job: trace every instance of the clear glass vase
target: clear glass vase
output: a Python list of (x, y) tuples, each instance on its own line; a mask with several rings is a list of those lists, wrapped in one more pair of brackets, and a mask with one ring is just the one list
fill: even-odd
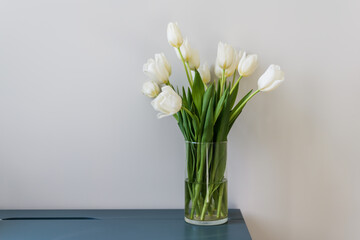
[(227, 193), (226, 163), (227, 157), (227, 141), (222, 142), (213, 142), (209, 143), (195, 142), (185, 142), (186, 146), (186, 166), (185, 189), (185, 221), (192, 224), (199, 225), (219, 225), (227, 222), (228, 218)]

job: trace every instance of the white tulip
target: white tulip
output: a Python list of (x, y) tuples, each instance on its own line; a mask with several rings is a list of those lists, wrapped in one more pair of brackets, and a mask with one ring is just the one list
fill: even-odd
[(178, 23), (172, 23), (172, 22), (168, 24), (167, 29), (167, 35), (168, 41), (170, 45), (176, 48), (180, 47), (183, 43), (183, 38), (179, 28), (177, 24)]
[(160, 92), (160, 89), (157, 83), (153, 81), (148, 81), (143, 84), (142, 89), (143, 94), (151, 98), (155, 98)]
[(162, 92), (151, 102), (151, 104), (155, 110), (160, 112), (156, 117), (161, 118), (175, 114), (181, 109), (182, 105), (182, 98), (169, 86), (165, 86), (161, 88)]
[(214, 71), (216, 76), (221, 79), (222, 78), (223, 70), (220, 68), (221, 67), (216, 64), (214, 68)]
[(168, 82), (171, 72), (171, 67), (163, 53), (159, 54), (155, 54), (155, 60), (156, 66), (159, 76), (160, 82), (165, 84), (166, 83)]
[(238, 71), (240, 75), (246, 77), (251, 75), (256, 69), (258, 65), (258, 57), (256, 54), (252, 54), (247, 56), (246, 52), (244, 52), (242, 57), (239, 63), (238, 67)]
[(270, 65), (263, 75), (259, 78), (258, 83), (258, 90), (259, 90), (264, 92), (273, 90), (277, 87), (278, 87), (280, 83), (284, 81), (284, 73), (285, 72), (281, 71), (280, 66), (272, 64), (273, 65)]
[(150, 80), (158, 82), (158, 75), (155, 60), (150, 58), (150, 59), (146, 60), (148, 61), (143, 65), (143, 71), (150, 79)]
[[(189, 43), (188, 39), (185, 39), (183, 43), (180, 48), (181, 53), (185, 61), (189, 61), (190, 57), (191, 59), (192, 49)], [(182, 60), (178, 50), (179, 49), (175, 49), (175, 51), (179, 59)]]
[(159, 53), (161, 54), (155, 54), (155, 60), (156, 62), (160, 62), (161, 65), (165, 66), (165, 67), (169, 74), (170, 77), (171, 73), (171, 66), (165, 56), (164, 53)]
[(189, 66), (191, 70), (195, 70), (195, 69), (199, 68), (200, 64), (200, 59), (198, 51), (194, 49), (191, 49), (191, 56), (189, 60), (188, 61)]
[[(180, 48), (181, 53), (183, 57), (184, 61), (188, 62), (190, 69), (193, 70), (199, 68), (200, 64), (200, 58), (198, 52), (190, 46), (188, 39), (185, 39), (183, 43)], [(181, 56), (177, 48), (175, 51), (179, 59), (182, 60)]]
[(151, 80), (156, 82), (159, 84), (165, 84), (168, 82), (171, 72), (171, 68), (168, 62), (163, 54), (156, 54), (155, 56), (155, 60), (153, 59), (148, 59), (147, 64), (146, 62), (143, 66), (143, 71), (150, 79)]
[(218, 64), (221, 69), (225, 69), (229, 68), (232, 64), (234, 60), (234, 55), (235, 51), (234, 51), (233, 47), (228, 44), (225, 44), (221, 42), (219, 42), (218, 47), (216, 64)]
[(204, 84), (208, 84), (211, 80), (211, 76), (210, 71), (208, 64), (204, 63), (206, 64), (203, 64), (200, 68), (199, 66), (198, 71), (201, 77)]
[(234, 49), (234, 59), (232, 64), (229, 68), (225, 70), (225, 76), (228, 77), (232, 75), (233, 75), (236, 70), (240, 60), (241, 56), (241, 50), (238, 54)]

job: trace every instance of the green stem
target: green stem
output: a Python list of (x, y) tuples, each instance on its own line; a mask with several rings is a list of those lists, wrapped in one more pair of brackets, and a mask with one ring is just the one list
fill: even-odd
[(190, 80), (192, 84), (193, 82), (193, 78), (190, 67), (188, 62), (186, 60), (186, 65), (188, 69)]
[[(199, 144), (201, 145), (197, 146), (200, 148), (200, 154), (197, 159), (200, 159), (200, 165), (198, 170), (197, 168), (197, 174), (195, 190), (194, 195), (194, 203), (191, 210), (190, 217), (192, 219), (193, 219), (195, 211), (195, 203), (196, 204), (199, 198), (201, 187), (202, 187), (201, 184), (205, 184), (203, 182), (203, 176), (206, 158), (206, 152), (207, 148), (206, 145)], [(200, 204), (199, 202), (199, 206), (201, 206)]]
[(210, 203), (208, 209), (209, 209), (208, 214), (209, 212), (209, 216), (212, 216), (214, 211), (214, 203), (212, 203), (213, 200), (212, 199), (216, 199), (214, 197), (213, 195), (211, 200), (210, 199)]
[(217, 218), (221, 217), (220, 216), (222, 205), (222, 201), (224, 189), (224, 183), (222, 183), (221, 187), (220, 185), (219, 196), (218, 200), (217, 213)]
[[(227, 196), (227, 185), (225, 185), (224, 188), (223, 201), (223, 205), (222, 212), (225, 218), (225, 215), (226, 217), (228, 213), (226, 212), (228, 212), (227, 207), (228, 209)], [(227, 184), (227, 182), (223, 183), (226, 184)]]
[(230, 122), (231, 122), (235, 119), (233, 119), (237, 114), (238, 112), (242, 110), (242, 109), (249, 100), (259, 92), (261, 91), (259, 89), (257, 90), (248, 97), (239, 107), (236, 111), (236, 112), (233, 113), (230, 118)]
[(189, 110), (185, 107), (183, 106), (182, 105), (181, 109), (185, 110), (190, 116), (193, 120), (195, 120), (198, 125), (201, 124), (199, 122), (199, 118), (195, 115)]
[(203, 221), (205, 219), (205, 215), (207, 211), (209, 204), (211, 200), (211, 198), (210, 194), (212, 190), (210, 186), (208, 186), (207, 189), (206, 197), (205, 199), (205, 203), (202, 209), (200, 221), (201, 220)]
[[(194, 202), (194, 198), (192, 192), (192, 187), (190, 187), (190, 185), (194, 184), (189, 182), (187, 183), (186, 184), (188, 188), (188, 192), (193, 205), (196, 204), (196, 206), (195, 207), (197, 212), (200, 212), (200, 206), (196, 203)], [(187, 201), (185, 204), (186, 208), (188, 209), (188, 206), (190, 201), (189, 199), (185, 200)], [(186, 210), (186, 211), (188, 214), (188, 210)]]
[(183, 56), (181, 52), (180, 47), (177, 48), (182, 61), (185, 69), (188, 81), (191, 88), (192, 90), (192, 86), (193, 84), (190, 77), (189, 76), (188, 68), (187, 67)]
[(191, 118), (196, 119), (194, 115), (192, 114), (194, 113), (190, 113), (192, 112), (185, 107), (183, 106), (180, 108), (184, 110), (190, 115)]
[(175, 91), (176, 91), (172, 84), (171, 84), (169, 80), (165, 83), (165, 85), (169, 86)]
[(220, 84), (220, 98), (222, 96), (224, 84), (225, 84), (225, 69), (223, 69), (222, 76)]
[(236, 74), (236, 70), (235, 70), (233, 75), (232, 86), (234, 85), (235, 78)]
[[(230, 95), (239, 83), (243, 76), (241, 74), (238, 79), (235, 84), (235, 86), (234, 84), (232, 88), (230, 92)], [(235, 78), (235, 75), (234, 76)]]

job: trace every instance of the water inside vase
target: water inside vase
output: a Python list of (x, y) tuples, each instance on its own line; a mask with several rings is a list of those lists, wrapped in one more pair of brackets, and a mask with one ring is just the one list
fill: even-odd
[(227, 190), (227, 179), (225, 178), (220, 182), (210, 183), (206, 183), (190, 182), (187, 178), (185, 181), (185, 216), (187, 219), (199, 221), (216, 221), (220, 219), (224, 219), (228, 217)]

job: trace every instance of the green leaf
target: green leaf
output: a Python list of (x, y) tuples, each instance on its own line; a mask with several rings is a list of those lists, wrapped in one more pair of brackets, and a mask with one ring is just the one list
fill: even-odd
[(195, 68), (195, 74), (193, 86), (192, 91), (192, 97), (196, 108), (200, 117), (201, 113), (202, 101), (205, 90), (204, 89), (204, 85), (202, 81), (201, 77), (198, 71)]
[(230, 95), (230, 101), (231, 109), (234, 105), (238, 94), (239, 87), (239, 84), (237, 83), (232, 92)]
[(226, 144), (217, 144), (215, 148), (214, 166), (213, 168), (212, 177), (214, 177), (213, 181), (216, 182), (221, 182), (224, 176), (224, 174), (226, 167), (226, 159), (227, 157)]
[(202, 112), (206, 111), (211, 98), (213, 97), (214, 93), (214, 86), (212, 83), (207, 89), (204, 94), (203, 97), (203, 99)]
[(214, 123), (216, 122), (223, 108), (225, 101), (225, 100), (227, 96), (224, 94), (223, 94), (219, 101), (218, 102), (218, 103), (215, 110), (215, 116)]
[(213, 126), (214, 120), (213, 101), (213, 99), (211, 99), (208, 107), (206, 116), (205, 121), (204, 128), (201, 141), (204, 142), (211, 142), (213, 141), (214, 125)]
[[(214, 86), (212, 83), (207, 89), (203, 97), (202, 111), (200, 118), (200, 130), (204, 130), (203, 129), (205, 122), (207, 110), (209, 103), (214, 94)], [(202, 134), (202, 132), (199, 133)]]
[(219, 101), (220, 93), (221, 85), (220, 87), (221, 83), (220, 78), (217, 83), (216, 95), (216, 99), (215, 99), (217, 103)]
[[(241, 105), (242, 105), (244, 101), (246, 101), (251, 94), (253, 90), (250, 90), (237, 104), (233, 109), (232, 108), (231, 115), (229, 125), (229, 131), (236, 120), (238, 116), (239, 116), (246, 104), (242, 106), (242, 108)], [(241, 109), (240, 108), (241, 106)]]
[[(192, 99), (192, 95), (191, 90), (188, 86), (187, 93), (187, 99), (189, 106), (189, 108), (190, 108), (191, 108), (193, 100)], [(191, 110), (191, 109), (188, 109), (190, 110)]]
[(241, 105), (251, 94), (253, 90), (250, 90), (237, 104), (232, 110), (232, 112), (235, 112)]
[(195, 139), (195, 135), (192, 129), (191, 123), (189, 119), (188, 115), (183, 109), (181, 112), (182, 116), (183, 124), (184, 131), (186, 132), (188, 139), (186, 140), (190, 141), (194, 141)]
[(182, 87), (182, 91), (183, 95), (182, 98), (183, 106), (187, 108), (188, 108), (188, 102), (186, 94), (184, 87)]
[(229, 125), (230, 113), (231, 108), (230, 107), (230, 101), (228, 101), (229, 96), (229, 92), (230, 92), (229, 88), (226, 88), (223, 94), (226, 95), (225, 98), (225, 103), (218, 120), (215, 125), (216, 130), (215, 130), (217, 135), (216, 136), (216, 141), (218, 142), (227, 140), (228, 129)]
[(192, 119), (192, 125), (191, 125), (194, 131), (194, 140), (196, 140), (198, 135), (199, 135), (199, 129), (200, 127), (198, 122), (194, 119)]
[[(188, 115), (188, 125), (191, 130), (195, 130), (193, 132), (194, 137), (198, 135), (198, 130), (200, 125), (200, 121), (198, 117), (188, 109), (185, 107), (182, 108), (182, 109), (187, 117)], [(189, 120), (191, 119), (192, 121)]]
[(184, 127), (184, 125), (182, 115), (180, 110), (177, 114), (178, 120), (179, 118), (178, 123), (178, 125), (183, 135), (185, 140), (189, 140), (190, 139), (187, 132), (186, 131)]

